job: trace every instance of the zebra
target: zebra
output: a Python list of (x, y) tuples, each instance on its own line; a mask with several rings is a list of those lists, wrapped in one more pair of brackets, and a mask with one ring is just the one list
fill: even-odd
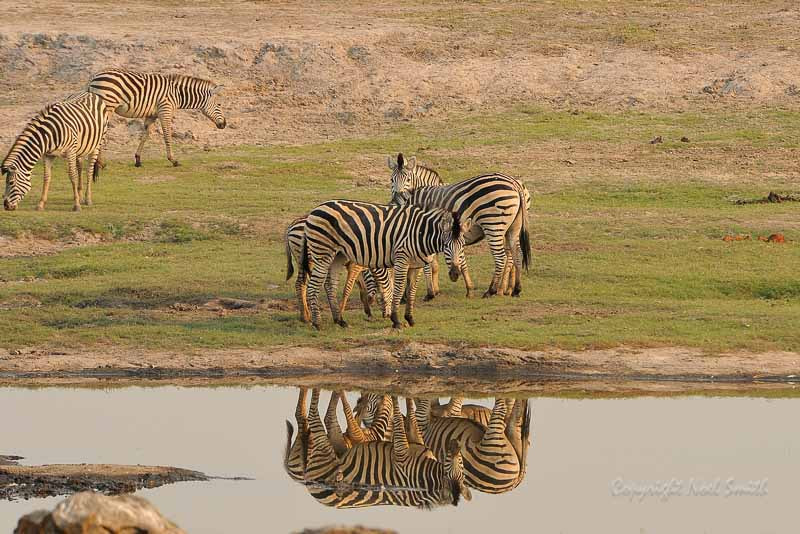
[(144, 73), (125, 69), (111, 69), (95, 74), (88, 85), (88, 91), (98, 95), (107, 103), (109, 115), (115, 112), (123, 117), (144, 119), (144, 128), (135, 156), (135, 167), (141, 167), (141, 152), (155, 122), (159, 120), (162, 130), (168, 160), (176, 167), (180, 164), (174, 156), (172, 148), (172, 122), (175, 111), (179, 109), (199, 110), (220, 129), (224, 129), (227, 123), (217, 96), (224, 87), (206, 79), (177, 74)]
[(310, 260), (314, 263), (307, 295), (311, 309), (312, 325), (319, 330), (320, 312), (317, 298), (321, 284), (329, 277), (326, 288), (335, 323), (341, 321), (335, 301), (336, 272), (340, 266), (340, 257), (370, 269), (394, 268), (394, 281), (390, 315), (394, 329), (402, 327), (398, 317), (398, 308), (408, 280), (409, 288), (404, 317), (410, 326), (414, 326), (413, 311), (418, 269), (431, 261), (434, 254), (443, 252), (453, 280), (458, 279), (459, 265), (453, 260), (463, 256), (464, 233), (469, 226), (469, 220), (462, 225), (459, 214), (440, 209), (427, 209), (414, 205), (399, 207), (344, 200), (333, 200), (322, 204), (310, 212), (306, 220), (306, 238), (303, 255), (303, 267), (308, 273)]
[[(413, 175), (414, 183), (420, 186), (438, 186), (444, 184), (443, 180), (435, 170), (417, 163), (414, 155), (406, 163), (402, 153), (399, 153), (395, 161), (391, 156), (387, 156), (387, 163), (393, 175), (400, 172), (409, 172)], [(423, 300), (428, 301), (433, 299), (440, 294), (438, 279), (439, 266), (438, 259), (424, 266), (424, 274), (426, 279), (427, 293)]]
[[(361, 302), (366, 316), (372, 318), (371, 303), (375, 301), (379, 290), (383, 296), (384, 306), (383, 314), (385, 318), (390, 312), (389, 305), (390, 301), (387, 292), (390, 287), (390, 278), (387, 270), (377, 270), (373, 277), (373, 272), (349, 261), (346, 265), (348, 270), (348, 275), (342, 300), (339, 306), (339, 316), (343, 314), (355, 282), (359, 284)], [(301, 321), (308, 323), (310, 319), (309, 307), (306, 296), (308, 280), (310, 273), (302, 267), (302, 251), (305, 238), (305, 226), (306, 216), (293, 220), (289, 225), (285, 233), (285, 250), (287, 262), (286, 278), (287, 282), (294, 274), (293, 258), (298, 265), (298, 270), (295, 285), (296, 296)], [(348, 324), (342, 320), (339, 324), (345, 328)]]
[[(494, 260), (494, 274), (489, 287), (482, 297), (490, 297), (500, 292), (505, 294), (505, 282), (510, 274), (513, 260), (514, 288), (511, 296), (519, 296), (521, 292), (521, 268), (529, 266), (531, 251), (527, 215), (530, 196), (525, 185), (512, 177), (496, 173), (477, 176), (457, 183), (440, 186), (418, 186), (412, 173), (404, 168), (392, 174), (391, 190), (392, 194), (391, 204), (400, 205), (416, 204), (428, 208), (440, 208), (455, 212), (463, 219), (471, 219), (473, 223), (465, 241), (467, 245), (476, 243), (486, 237)], [(460, 266), (467, 291), (467, 297), (471, 297), (474, 288), (465, 259)]]
[(485, 493), (504, 493), (518, 487), (525, 475), (530, 426), (530, 413), (528, 401), (508, 399), (496, 399), (487, 428), (471, 420), (460, 417), (436, 417), (431, 414), (430, 401), (421, 399), (416, 401), (420, 408), (420, 416), (418, 422), (426, 445), (431, 448), (440, 459), (446, 451), (446, 444), (453, 440), (464, 443), (463, 458), (466, 484)]
[[(58, 155), (67, 159), (68, 174), (72, 183), (73, 195), (73, 211), (81, 211), (80, 196), (81, 192), (79, 165), (81, 157), (88, 156), (95, 180), (100, 169), (96, 162), (107, 131), (107, 109), (102, 99), (89, 93), (81, 93), (47, 106), (31, 119), (16, 139), (0, 167), (0, 172), (5, 176), (6, 184), (3, 203), (6, 210), (15, 210), (19, 203), (31, 188), (31, 176), (33, 168), (40, 158), (44, 157), (44, 177), (42, 195), (36, 209), (44, 210), (47, 202), (53, 162)], [(91, 182), (88, 178), (84, 201), (86, 205), (92, 205)]]
[(471, 500), (471, 492), (465, 483), (462, 457), (459, 443), (455, 441), (448, 444), (447, 453), (441, 463), (423, 448), (413, 448), (407, 439), (397, 398), (392, 398), (393, 413), (392, 420), (393, 431), (391, 442), (373, 441), (357, 444), (347, 450), (341, 457), (337, 455), (323, 426), (318, 412), (319, 390), (313, 390), (308, 416), (311, 442), (304, 482), (314, 498), (326, 505), (341, 508), (361, 507), (382, 504), (392, 504), (406, 506), (429, 507), (447, 504), (457, 505), (462, 496), (467, 500)]

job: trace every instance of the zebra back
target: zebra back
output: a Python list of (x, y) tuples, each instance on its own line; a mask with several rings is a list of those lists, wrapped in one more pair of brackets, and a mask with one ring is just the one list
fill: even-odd
[(124, 69), (110, 69), (95, 74), (88, 86), (88, 91), (101, 97), (113, 112), (123, 107), (125, 116), (133, 118), (143, 118), (154, 115), (160, 102), (167, 100), (179, 109), (203, 109), (208, 107), (221, 87), (209, 80), (201, 78), (177, 74), (146, 73)]

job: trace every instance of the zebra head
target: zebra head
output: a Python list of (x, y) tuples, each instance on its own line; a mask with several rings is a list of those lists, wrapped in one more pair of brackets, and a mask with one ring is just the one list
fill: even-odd
[(466, 485), (464, 474), (463, 458), (461, 452), (462, 446), (457, 440), (449, 440), (447, 447), (447, 454), (445, 458), (444, 465), (445, 473), (450, 484), (451, 501), (453, 505), (457, 505), (461, 496), (469, 502), (472, 497), (470, 489)]
[(214, 123), (218, 129), (224, 129), (226, 126), (226, 120), (222, 111), (218, 96), (218, 93), (222, 90), (224, 86), (220, 85), (211, 89), (201, 108), (201, 112)]
[(392, 170), (391, 181), (392, 202), (398, 194), (413, 190), (418, 184), (415, 183), (416, 158), (414, 155), (406, 162), (401, 152), (399, 153), (395, 162), (390, 155), (387, 160), (389, 168)]
[(458, 212), (448, 212), (442, 219), (440, 225), (441, 245), (449, 270), (449, 278), (454, 282), (458, 280), (464, 260), (465, 233), (468, 229), (469, 223), (462, 223)]
[(14, 167), (4, 166), (0, 167), (0, 171), (5, 177), (5, 189), (3, 201), (4, 209), (8, 211), (14, 211), (21, 200), (31, 188), (31, 171), (23, 172)]

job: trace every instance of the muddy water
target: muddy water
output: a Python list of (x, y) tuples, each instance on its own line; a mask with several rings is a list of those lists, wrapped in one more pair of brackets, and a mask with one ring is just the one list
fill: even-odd
[[(304, 486), (289, 479), (282, 466), (286, 419), (293, 420), (298, 390), (293, 388), (132, 388), (105, 390), (0, 388), (0, 453), (26, 456), (25, 463), (103, 463), (168, 465), (199, 470), (212, 475), (253, 477), (252, 481), (187, 482), (138, 492), (192, 533), (291, 532), (307, 527), (341, 524), (391, 528), (401, 532), (482, 532), (491, 527), (498, 532), (790, 532), (797, 528), (794, 517), (800, 477), (800, 428), (795, 424), (800, 400), (788, 399), (683, 397), (673, 398), (584, 399), (532, 398), (532, 430), (526, 479), (514, 490), (497, 496), (473, 491), (472, 501), (429, 511), (389, 506), (343, 510), (325, 507), (313, 499)], [(0, 502), (0, 532), (11, 532), (19, 516), (34, 509), (52, 507), (60, 497), (30, 501)], [(634, 492), (662, 488), (667, 481), (670, 496), (629, 496)], [(729, 478), (749, 495), (727, 495)], [(325, 391), (321, 403), (323, 414), (329, 398)], [(492, 398), (476, 401), (492, 407)], [(356, 394), (347, 395), (353, 405)]]

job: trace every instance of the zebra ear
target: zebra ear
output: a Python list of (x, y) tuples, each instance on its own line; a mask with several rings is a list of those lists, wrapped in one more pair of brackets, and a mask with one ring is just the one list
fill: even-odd
[(416, 156), (412, 156), (408, 161), (407, 165), (408, 170), (413, 170), (416, 166)]
[(391, 155), (387, 157), (387, 161), (388, 167), (392, 170), (396, 169), (396, 165), (392, 158), (392, 156)]
[(218, 85), (212, 89), (211, 94), (211, 95), (215, 95), (221, 92), (225, 87), (224, 85)]

